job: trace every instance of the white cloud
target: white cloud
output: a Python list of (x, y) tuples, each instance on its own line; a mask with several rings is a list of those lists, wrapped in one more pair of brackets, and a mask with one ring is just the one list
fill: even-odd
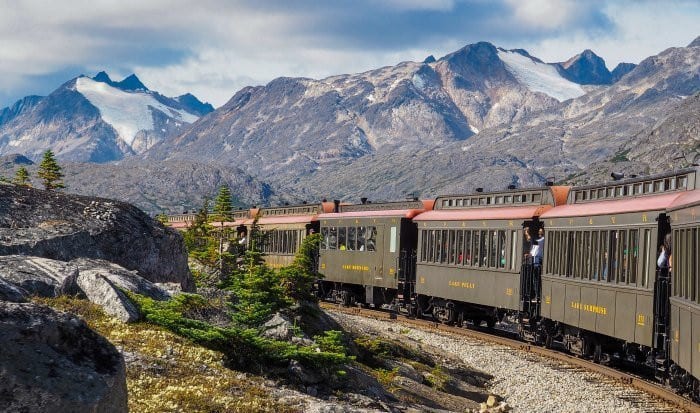
[(638, 63), (645, 58), (657, 54), (670, 47), (684, 47), (700, 34), (698, 19), (700, 15), (700, 2), (648, 2), (623, 2), (611, 3), (602, 10), (615, 25), (615, 30), (608, 32), (587, 32), (580, 30), (518, 46), (526, 48), (532, 54), (548, 62), (564, 61), (584, 49), (590, 49), (605, 59), (607, 66), (611, 70), (620, 62)]
[(581, 7), (581, 2), (577, 3), (573, 0), (506, 0), (506, 3), (512, 7), (514, 16), (516, 20), (530, 27), (538, 29), (554, 29), (563, 27), (576, 18)]

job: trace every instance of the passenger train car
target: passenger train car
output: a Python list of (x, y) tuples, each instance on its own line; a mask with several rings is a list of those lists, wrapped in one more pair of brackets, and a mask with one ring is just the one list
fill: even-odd
[[(337, 206), (332, 202), (321, 202), (313, 204), (285, 205), (278, 207), (271, 207), (261, 208), (256, 211), (252, 211), (249, 217), (243, 224), (247, 234), (256, 219), (259, 229), (264, 235), (261, 249), (264, 254), (264, 260), (269, 267), (277, 268), (289, 265), (293, 262), (294, 258), (304, 239), (311, 233), (318, 233), (320, 228), (319, 216), (334, 211)], [(252, 242), (248, 237), (246, 243)]]
[(529, 251), (529, 246), (524, 246), (524, 231), (529, 231), (534, 237), (542, 226), (539, 216), (556, 205), (565, 202), (569, 187), (550, 187), (456, 196), (445, 196), (437, 198), (434, 210), (419, 215), (413, 220), (418, 224), (419, 232), (416, 290), (416, 307), (421, 314), (429, 313), (441, 321), (452, 323), (470, 320), (479, 325), (483, 319), (490, 327), (508, 311), (532, 311), (531, 306), (539, 300), (537, 291), (521, 291), (521, 269), (525, 253)]
[(364, 203), (353, 205), (340, 205), (338, 212), (319, 215), (321, 225), (322, 243), (320, 248), (319, 271), (324, 277), (319, 283), (321, 296), (349, 305), (355, 303), (365, 303), (379, 306), (392, 303), (410, 296), (415, 282), (414, 266), (417, 230), (413, 218), (423, 212), (432, 208), (433, 201), (414, 201), (382, 203)]

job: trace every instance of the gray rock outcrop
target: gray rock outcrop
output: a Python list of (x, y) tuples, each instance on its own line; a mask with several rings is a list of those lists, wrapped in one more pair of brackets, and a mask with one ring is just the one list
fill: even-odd
[(0, 301), (19, 302), (26, 302), (29, 293), (20, 288), (15, 285), (4, 280), (0, 277)]
[(79, 270), (75, 264), (43, 258), (18, 255), (10, 256), (0, 256), (0, 278), (21, 288), (31, 294), (46, 297), (55, 297), (64, 294), (77, 294), (76, 279)]
[(164, 227), (132, 205), (105, 199), (86, 197), (11, 185), (0, 185), (0, 255), (22, 255), (39, 257), (62, 261), (69, 261), (79, 258), (102, 259), (119, 265), (128, 270), (134, 270), (151, 282), (179, 282), (184, 291), (190, 291), (195, 287), (187, 265), (187, 255), (182, 237), (173, 230)]
[(106, 313), (113, 316), (126, 323), (136, 321), (140, 318), (140, 314), (138, 310), (125, 294), (109, 279), (98, 271), (88, 271), (78, 276), (78, 285), (90, 301), (101, 306)]
[(57, 312), (51, 309), (30, 303), (21, 304), (0, 301), (0, 386), (0, 406), (3, 411), (24, 412), (127, 412), (127, 392), (124, 360), (113, 345), (93, 331), (81, 320), (69, 314)]

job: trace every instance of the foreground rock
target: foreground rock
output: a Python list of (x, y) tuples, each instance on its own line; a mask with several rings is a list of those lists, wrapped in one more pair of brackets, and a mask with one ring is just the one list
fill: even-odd
[(68, 261), (79, 258), (103, 259), (119, 265), (129, 270), (136, 270), (138, 274), (152, 282), (178, 282), (186, 292), (192, 290), (194, 285), (187, 263), (187, 256), (182, 237), (173, 230), (164, 227), (132, 205), (99, 198), (86, 197), (11, 185), (0, 184), (0, 255), (28, 255), (62, 261)]
[(18, 255), (0, 256), (0, 278), (21, 288), (31, 294), (46, 297), (55, 297), (64, 294), (76, 294), (76, 280), (78, 273), (78, 267), (72, 263), (37, 257)]
[(114, 346), (87, 327), (85, 323), (72, 315), (56, 312), (48, 308), (30, 303), (20, 304), (0, 301), (0, 386), (0, 407), (1, 411), (34, 412), (127, 412), (127, 392), (124, 360)]

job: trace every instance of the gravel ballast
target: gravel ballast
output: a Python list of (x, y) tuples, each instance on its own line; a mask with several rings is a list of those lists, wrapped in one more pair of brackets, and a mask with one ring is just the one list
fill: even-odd
[[(674, 412), (679, 410), (644, 393), (596, 373), (502, 345), (484, 342), (447, 333), (437, 333), (401, 327), (401, 334), (407, 340), (412, 340), (427, 346), (433, 347), (447, 356), (455, 357), (468, 365), (493, 377), (490, 383), (490, 391), (502, 397), (515, 412)], [(330, 312), (329, 314), (348, 330), (374, 331), (380, 334), (394, 334), (398, 329), (396, 322), (388, 322), (340, 313)]]

